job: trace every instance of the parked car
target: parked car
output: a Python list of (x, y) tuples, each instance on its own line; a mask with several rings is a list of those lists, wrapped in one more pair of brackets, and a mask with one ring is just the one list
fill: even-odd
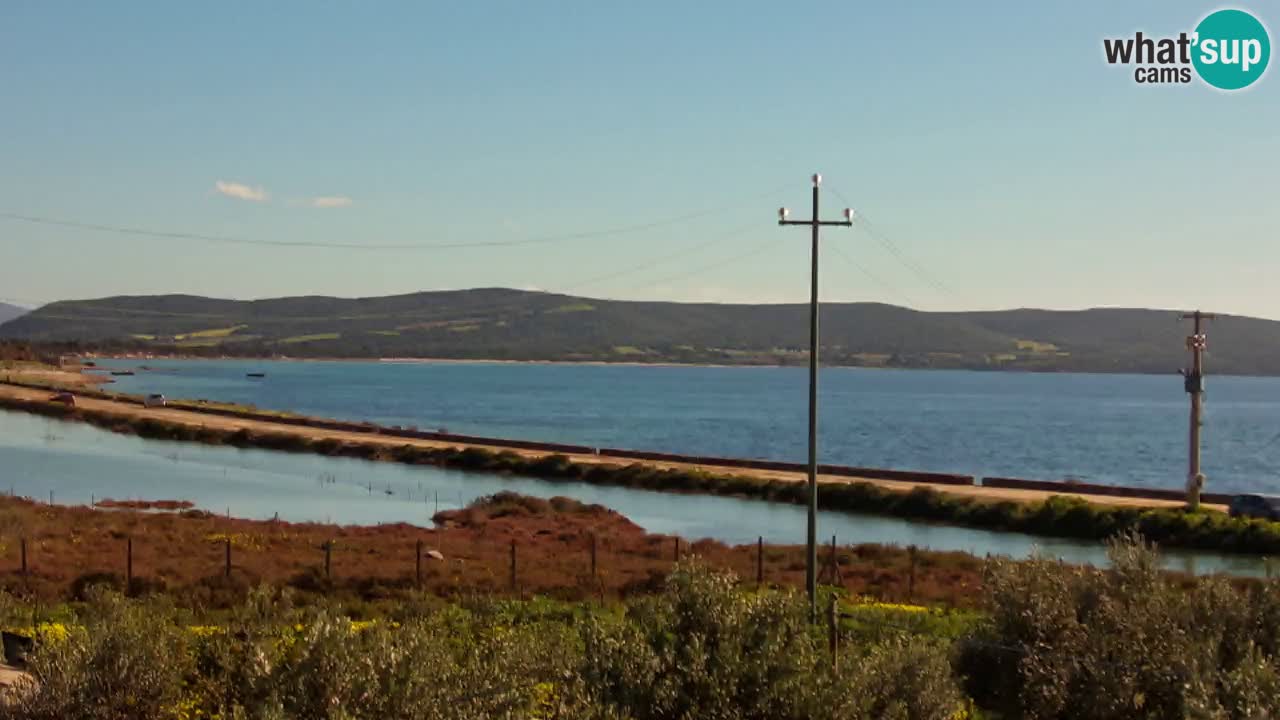
[(144, 399), (144, 407), (164, 407), (166, 404), (166, 400), (163, 394), (150, 394)]
[(62, 403), (72, 407), (75, 407), (75, 399), (72, 393), (63, 391), (65, 392), (59, 392), (49, 398), (50, 402)]
[(1273, 520), (1280, 520), (1280, 496), (1257, 494), (1242, 494), (1234, 497), (1229, 505), (1228, 512), (1233, 517), (1252, 517)]

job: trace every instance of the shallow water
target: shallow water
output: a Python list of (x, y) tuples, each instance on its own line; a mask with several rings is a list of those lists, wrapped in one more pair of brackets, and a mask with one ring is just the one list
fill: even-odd
[[(752, 543), (759, 536), (772, 543), (804, 543), (806, 513), (800, 506), (707, 496), (666, 494), (632, 489), (444, 470), (432, 467), (148, 440), (118, 435), (86, 425), (0, 410), (0, 490), (47, 501), (86, 505), (94, 499), (185, 499), (208, 511), (264, 520), (278, 514), (282, 520), (367, 524), (402, 521), (427, 526), (436, 509), (457, 508), (480, 496), (507, 489), (538, 497), (566, 496), (615, 509), (652, 533), (677, 534), (688, 539), (710, 538), (733, 544)], [(830, 512), (820, 513), (819, 535), (828, 540), (834, 533), (840, 543), (883, 543), (1024, 557), (1037, 550), (1071, 562), (1102, 564), (1106, 557), (1101, 545)], [(1171, 567), (1199, 573), (1262, 574), (1262, 561), (1257, 558), (1181, 552), (1168, 557)]]

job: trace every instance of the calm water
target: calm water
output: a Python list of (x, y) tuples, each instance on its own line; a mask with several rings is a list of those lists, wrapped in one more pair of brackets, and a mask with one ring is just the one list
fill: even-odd
[[(505, 437), (699, 454), (801, 461), (805, 460), (807, 373), (803, 368), (728, 368), (351, 362), (152, 361), (145, 364), (158, 369), (116, 379), (114, 390), (229, 401), (339, 418)], [(852, 465), (1165, 487), (1183, 486), (1188, 403), (1179, 376), (992, 373), (937, 371), (897, 371), (833, 368), (821, 374), (821, 460)], [(1280, 378), (1211, 377), (1208, 386), (1203, 460), (1211, 491), (1280, 490)], [(139, 360), (109, 362), (115, 367), (137, 368)], [(246, 379), (246, 372), (267, 372), (264, 379)]]
[[(263, 520), (277, 514), (284, 520), (368, 524), (403, 521), (428, 526), (435, 509), (455, 508), (479, 496), (507, 489), (539, 497), (562, 495), (614, 508), (651, 532), (677, 534), (689, 539), (710, 538), (736, 544), (755, 542), (757, 535), (776, 543), (804, 543), (805, 513), (802, 507), (706, 496), (680, 496), (636, 490), (448, 471), (435, 468), (148, 440), (113, 434), (85, 425), (0, 410), (0, 490), (34, 498), (69, 504), (88, 504), (93, 499), (186, 499), (207, 510)], [(819, 531), (824, 538), (836, 534), (840, 543), (874, 542), (1024, 557), (1036, 550), (1074, 562), (1099, 564), (1106, 561), (1101, 545), (1029, 537), (839, 513), (821, 513)], [(1168, 561), (1171, 567), (1194, 572), (1263, 573), (1260, 559), (1200, 554), (1172, 554)]]

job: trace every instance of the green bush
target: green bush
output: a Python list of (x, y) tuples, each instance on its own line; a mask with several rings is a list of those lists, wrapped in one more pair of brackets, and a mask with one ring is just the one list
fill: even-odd
[(336, 606), (297, 607), (291, 591), (259, 587), (215, 626), (183, 627), (168, 605), (133, 601), (96, 589), (65, 640), (38, 645), (32, 656), (32, 671), (40, 684), (0, 706), (0, 719), (179, 718), (203, 717), (304, 719), (321, 718), (434, 720), (448, 718), (811, 718), (944, 719), (963, 706), (943, 641), (896, 638), (848, 645), (834, 669), (821, 631), (807, 623), (806, 604), (794, 594), (740, 590), (735, 578), (686, 561), (672, 574), (662, 595), (633, 603), (626, 612), (548, 601), (473, 601), (441, 606), (440, 600), (407, 602), (396, 619), (354, 623)]
[(180, 630), (172, 607), (154, 600), (142, 603), (102, 590), (90, 591), (91, 597), (79, 625), (68, 628), (65, 637), (47, 639), (31, 654), (29, 670), (38, 684), (37, 689), (15, 692), (7, 702), (0, 702), (0, 720), (128, 720), (168, 716), (181, 699), (184, 681), (192, 667), (184, 633)]
[(1027, 562), (991, 561), (985, 582), (989, 619), (985, 626), (961, 644), (957, 663), (975, 699), (1011, 718), (1106, 720), (1128, 718), (1216, 718), (1246, 720), (1280, 715), (1280, 663), (1275, 655), (1280, 637), (1280, 585), (1272, 583), (1254, 592), (1240, 591), (1223, 579), (1203, 579), (1186, 591), (1160, 572), (1157, 553), (1135, 535), (1111, 543), (1112, 568), (1106, 571), (1040, 559)]
[(709, 570), (686, 561), (668, 578), (666, 592), (633, 603), (626, 618), (618, 620), (594, 618), (585, 624), (582, 681), (592, 696), (617, 713), (640, 720), (675, 718), (798, 718), (947, 718), (961, 706), (960, 695), (950, 670), (945, 646), (930, 641), (897, 639), (867, 647), (857, 645), (844, 653), (838, 670), (834, 669), (822, 635), (807, 622), (807, 604), (792, 593), (748, 593), (737, 590), (734, 576)]

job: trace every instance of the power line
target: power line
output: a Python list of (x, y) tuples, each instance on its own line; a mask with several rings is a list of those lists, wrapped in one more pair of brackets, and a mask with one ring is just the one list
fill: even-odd
[(857, 262), (836, 243), (829, 246), (839, 256), (861, 273), (865, 277), (887, 292), (898, 297), (911, 307), (918, 307), (907, 293), (891, 285), (862, 265)]
[[(898, 262), (935, 290), (941, 293), (958, 299), (959, 295), (943, 282), (906, 254), (901, 247), (877, 228), (863, 213), (859, 210), (855, 217), (855, 225), (883, 245)], [(838, 190), (831, 188), (832, 192), (848, 205), (853, 206)]]
[(643, 270), (695, 253), (701, 250), (735, 238), (743, 232), (754, 227), (757, 223), (750, 223), (732, 230), (726, 233), (714, 236), (710, 239), (673, 253), (654, 258), (634, 266), (563, 286), (562, 291), (570, 291)]
[(644, 289), (675, 280), (721, 268), (759, 254), (780, 242), (777, 238), (770, 237), (764, 242), (751, 246), (743, 252), (728, 257), (716, 262), (704, 265), (661, 278), (645, 283), (628, 287), (629, 290)]
[(376, 244), (258, 239), (175, 231), (165, 231), (136, 227), (122, 226), (8, 212), (0, 212), (0, 219), (141, 237), (197, 241), (221, 244), (305, 248), (365, 250), (394, 250), (413, 251), (526, 246), (635, 233), (711, 215), (776, 194), (781, 187), (742, 200), (645, 223), (597, 230), (551, 235), (515, 240), (503, 240), (466, 243), (436, 243)]
[(933, 288), (944, 294), (956, 297), (955, 291), (925, 269), (918, 263), (905, 254), (898, 245), (882, 233), (866, 218), (860, 216), (859, 225), (863, 230), (881, 243), (905, 266)]
[[(757, 224), (751, 223), (714, 236), (710, 239), (679, 251), (655, 258), (638, 265), (577, 281), (557, 290), (545, 291), (554, 294), (567, 294), (577, 288), (594, 284), (649, 268), (736, 238)], [(95, 304), (84, 308), (102, 316), (121, 315), (154, 318), (183, 318), (213, 320), (225, 319), (229, 321), (241, 317), (235, 313), (195, 313), (100, 305)], [(748, 258), (765, 250), (773, 242), (771, 238), (769, 242), (751, 246), (743, 252), (632, 287), (643, 288), (691, 275), (716, 269)], [(523, 301), (515, 303), (500, 303), (494, 306), (472, 310), (492, 313), (504, 313), (529, 309), (528, 302)], [(62, 301), (71, 311), (89, 301), (77, 300)], [(391, 312), (378, 314), (383, 317), (404, 319), (414, 317)], [(81, 320), (86, 316), (75, 316)]]

